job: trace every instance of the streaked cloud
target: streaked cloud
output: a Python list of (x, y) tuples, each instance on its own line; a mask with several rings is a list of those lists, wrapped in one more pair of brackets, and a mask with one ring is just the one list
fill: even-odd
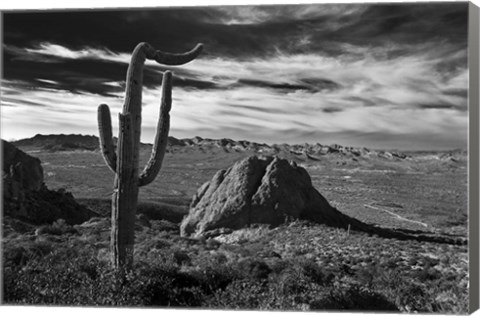
[[(172, 110), (172, 135), (176, 137), (224, 137), (274, 143), (296, 143), (340, 140), (346, 145), (381, 147), (388, 143), (377, 136), (384, 135), (393, 142), (391, 147), (409, 146), (460, 147), (465, 145), (468, 119), (467, 104), (468, 75), (466, 37), (461, 31), (464, 23), (458, 19), (465, 11), (461, 5), (442, 6), (426, 20), (422, 17), (432, 7), (423, 5), (397, 6), (357, 5), (339, 5), (265, 6), (220, 7), (189, 9), (180, 14), (176, 10), (129, 12), (91, 15), (91, 24), (95, 25), (105, 15), (113, 21), (123, 21), (132, 27), (158, 26), (162, 23), (186, 27), (174, 29), (179, 38), (187, 39), (185, 45), (201, 41), (205, 42), (205, 53), (197, 60), (179, 67), (166, 67), (147, 60), (145, 71), (143, 141), (152, 141), (159, 109), (161, 77), (166, 69), (174, 71), (174, 104)], [(52, 33), (49, 40), (36, 33), (33, 41), (20, 42), (19, 35), (4, 43), (5, 77), (2, 83), (2, 118), (3, 132), (6, 138), (26, 137), (55, 127), (51, 132), (96, 134), (96, 107), (101, 103), (110, 104), (113, 113), (120, 112), (124, 97), (125, 75), (133, 47), (127, 48), (111, 34), (119, 34), (108, 26), (104, 34), (93, 34), (79, 42), (73, 37), (68, 38)], [(175, 38), (164, 50), (179, 51), (183, 48)], [(99, 45), (108, 33), (112, 40)], [(7, 35), (16, 28), (7, 23)], [(154, 33), (169, 39), (170, 33)], [(84, 15), (77, 13), (72, 21)], [(412, 28), (418, 28), (417, 34), (411, 32)]]

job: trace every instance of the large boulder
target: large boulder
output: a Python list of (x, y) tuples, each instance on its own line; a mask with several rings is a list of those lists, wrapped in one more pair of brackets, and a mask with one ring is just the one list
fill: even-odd
[(227, 170), (219, 170), (210, 181), (201, 186), (193, 198), (189, 213), (181, 223), (181, 235), (198, 237), (203, 235), (208, 231), (220, 228), (238, 229), (254, 223), (260, 223), (274, 225), (279, 225), (290, 219), (305, 219), (334, 226), (347, 228), (349, 224), (355, 221), (336, 210), (326, 200), (312, 185), (311, 179), (306, 170), (292, 162), (276, 157), (262, 157), (252, 156), (238, 162)]
[(40, 160), (27, 154), (8, 142), (2, 140), (3, 154), (3, 166), (2, 170), (3, 190), (3, 212), (4, 216), (21, 219), (35, 224), (50, 223), (62, 218), (69, 224), (79, 224), (98, 214), (77, 203), (71, 194), (62, 190), (54, 191), (47, 189), (44, 183), (43, 169)]

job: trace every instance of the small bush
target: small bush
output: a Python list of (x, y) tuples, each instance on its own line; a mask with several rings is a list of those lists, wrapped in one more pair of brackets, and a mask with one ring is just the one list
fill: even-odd
[(39, 259), (48, 254), (52, 252), (54, 248), (52, 243), (44, 241), (37, 241), (33, 242), (21, 242), (17, 244), (12, 245), (11, 243), (3, 245), (3, 257), (4, 267), (8, 267), (16, 269), (24, 265), (30, 261)]
[(268, 275), (273, 271), (264, 261), (256, 259), (250, 258), (240, 260), (235, 266), (235, 270), (236, 269), (242, 274), (244, 278), (260, 279), (264, 279), (268, 278)]
[(331, 283), (335, 277), (334, 274), (326, 270), (318, 265), (315, 261), (308, 259), (299, 264), (303, 270), (303, 274), (316, 284), (323, 285), (327, 285)]
[(50, 225), (43, 225), (34, 231), (36, 235), (56, 235), (58, 236), (66, 234), (78, 234), (78, 231), (70, 225), (68, 225), (63, 219), (59, 219)]
[(311, 309), (322, 310), (352, 310), (375, 311), (399, 311), (395, 304), (388, 301), (385, 297), (380, 294), (364, 288), (362, 288), (354, 284), (353, 286), (342, 289), (334, 288), (329, 294), (322, 298), (311, 303)]
[(274, 299), (265, 283), (257, 280), (235, 280), (229, 284), (224, 290), (218, 290), (205, 302), (205, 306), (212, 308), (245, 309), (249, 310), (256, 309), (261, 309), (266, 305), (266, 301), (272, 301)]

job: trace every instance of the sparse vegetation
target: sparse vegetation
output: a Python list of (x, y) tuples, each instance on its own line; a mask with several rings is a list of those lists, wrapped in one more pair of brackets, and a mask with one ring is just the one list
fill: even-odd
[(468, 308), (468, 289), (467, 250), (465, 246), (444, 245), (386, 239), (354, 232), (347, 236), (345, 231), (299, 221), (288, 223), (273, 229), (259, 225), (207, 240), (180, 237), (177, 224), (163, 220), (146, 220), (137, 217), (135, 260), (134, 270), (124, 273), (117, 272), (109, 266), (108, 245), (109, 218), (94, 218), (83, 224), (74, 226), (77, 233), (26, 235), (16, 233), (7, 219), (8, 233), (4, 239), (4, 303), (16, 304), (171, 306), (240, 309), (281, 310), (372, 310), (413, 312), (466, 313)]
[[(135, 262), (133, 271), (124, 274), (115, 272), (109, 265), (110, 203), (112, 176), (98, 152), (70, 151), (31, 153), (41, 159), (45, 174), (55, 174), (44, 178), (49, 189), (65, 188), (82, 204), (99, 215), (79, 225), (69, 225), (60, 221), (42, 226), (6, 216), (3, 220), (3, 283), (4, 302), (10, 304), (169, 306), (240, 309), (313, 310), (339, 309), (429, 312), (464, 314), (468, 312), (468, 246), (381, 238), (352, 230), (337, 229), (301, 221), (290, 221), (276, 228), (258, 225), (204, 239), (183, 238), (179, 234), (179, 221), (186, 213), (191, 197), (200, 185), (211, 178), (214, 173), (251, 153), (246, 151), (226, 153), (216, 146), (204, 147), (202, 152), (194, 146), (185, 145), (166, 152), (164, 175), (140, 192), (135, 227)], [(352, 161), (343, 156), (323, 155), (320, 162), (295, 160), (307, 169), (316, 188), (340, 211), (366, 222), (396, 229), (420, 230), (425, 234), (445, 234), (466, 238), (466, 164), (421, 157), (392, 162), (381, 158), (356, 157), (358, 161)], [(405, 218), (428, 223), (427, 227), (399, 220), (385, 212), (364, 208), (365, 204), (386, 209)], [(140, 160), (143, 165), (148, 159), (147, 151), (142, 151)]]

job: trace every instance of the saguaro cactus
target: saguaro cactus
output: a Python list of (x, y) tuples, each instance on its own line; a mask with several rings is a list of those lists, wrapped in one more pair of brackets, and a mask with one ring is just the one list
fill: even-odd
[(163, 75), (160, 114), (153, 148), (150, 159), (139, 176), (139, 150), (141, 126), (143, 69), (146, 58), (167, 65), (180, 65), (190, 62), (198, 56), (203, 48), (199, 43), (194, 49), (186, 53), (180, 54), (165, 53), (157, 50), (147, 43), (139, 43), (134, 50), (127, 72), (126, 83), (126, 95), (122, 113), (119, 114), (119, 134), (116, 152), (114, 149), (109, 106), (102, 104), (98, 107), (98, 119), (101, 151), (108, 167), (115, 173), (114, 191), (112, 197), (112, 211), (111, 252), (112, 263), (115, 268), (131, 268), (133, 261), (134, 231), (134, 224), (138, 198), (138, 188), (152, 182), (160, 170), (165, 152), (168, 138), (171, 103), (172, 75), (170, 71), (166, 71)]

